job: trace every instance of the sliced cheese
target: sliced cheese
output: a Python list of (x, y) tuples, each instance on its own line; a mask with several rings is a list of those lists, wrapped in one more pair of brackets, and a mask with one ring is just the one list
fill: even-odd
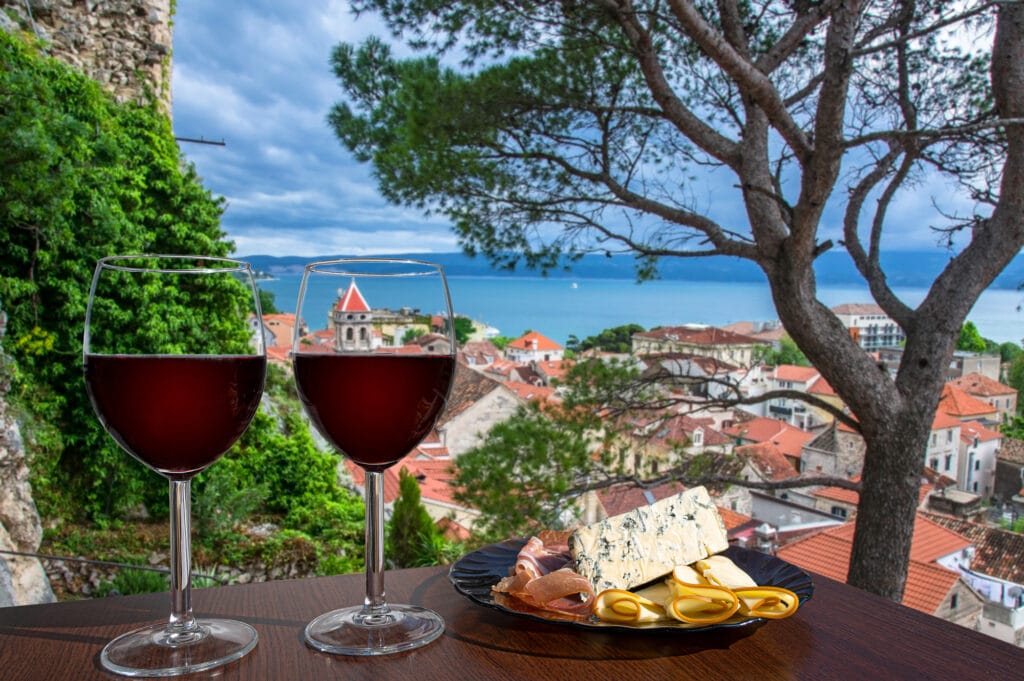
[(570, 537), (569, 543), (577, 572), (590, 580), (596, 593), (610, 588), (628, 590), (664, 576), (678, 566), (689, 565), (729, 547), (724, 523), (704, 487), (700, 486), (652, 504), (577, 529)]

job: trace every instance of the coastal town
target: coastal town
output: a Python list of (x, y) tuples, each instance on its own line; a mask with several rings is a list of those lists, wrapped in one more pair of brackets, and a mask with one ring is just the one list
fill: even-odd
[[(865, 449), (861, 435), (832, 414), (845, 408), (835, 391), (812, 366), (759, 363), (765, 348), (778, 348), (787, 335), (779, 323), (750, 321), (719, 328), (694, 322), (633, 333), (629, 352), (601, 350), (570, 351), (538, 331), (530, 331), (499, 348), (480, 324), (457, 350), (457, 368), (448, 403), (433, 432), (400, 463), (385, 472), (385, 501), (391, 505), (398, 495), (401, 468), (418, 479), (422, 504), (446, 535), (457, 540), (469, 538), (479, 511), (456, 502), (450, 484), (460, 456), (480, 444), (488, 432), (528, 402), (559, 402), (567, 370), (575, 363), (593, 361), (628, 363), (644, 374), (672, 377), (673, 389), (686, 395), (663, 413), (633, 423), (630, 470), (638, 478), (655, 478), (682, 446), (689, 453), (719, 453), (738, 463), (735, 478), (758, 483), (787, 482), (776, 490), (732, 485), (714, 494), (731, 543), (769, 553), (807, 570), (844, 582), (850, 557), (858, 503), (855, 486), (801, 485), (799, 480), (828, 477), (858, 482)], [(1024, 636), (1024, 536), (1009, 529), (1024, 512), (1024, 441), (1004, 436), (999, 428), (1017, 413), (1018, 392), (1001, 381), (1005, 369), (998, 355), (957, 351), (951, 363), (926, 450), (904, 605), (1020, 646)], [(409, 354), (451, 351), (443, 317), (377, 310), (356, 290), (340, 291), (327, 328), (311, 331), (298, 319), (304, 340), (329, 348), (358, 341), (365, 350)], [(888, 372), (898, 367), (902, 331), (876, 304), (850, 303), (832, 308), (855, 340)], [(576, 498), (578, 522), (592, 522), (658, 501), (684, 489), (677, 481), (650, 486), (619, 482)], [(295, 315), (267, 314), (262, 325), (269, 361), (289, 367)], [(779, 390), (805, 394), (730, 407), (720, 392), (727, 385), (749, 399)], [(339, 476), (354, 491), (362, 490), (363, 471), (346, 460)]]

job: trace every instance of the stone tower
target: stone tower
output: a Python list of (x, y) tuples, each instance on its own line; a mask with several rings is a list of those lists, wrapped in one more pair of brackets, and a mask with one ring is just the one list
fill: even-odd
[(148, 87), (169, 114), (171, 109), (172, 0), (0, 0), (0, 29), (9, 31), (20, 30), (34, 35), (45, 43), (51, 56), (79, 70), (111, 92), (119, 102), (141, 101)]
[(332, 323), (334, 330), (336, 351), (370, 351), (373, 347), (372, 310), (353, 280), (348, 289), (343, 291), (339, 290), (339, 297), (332, 309)]

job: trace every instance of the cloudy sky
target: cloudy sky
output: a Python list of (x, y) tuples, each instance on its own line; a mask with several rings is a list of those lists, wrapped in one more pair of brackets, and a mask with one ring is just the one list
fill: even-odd
[[(387, 36), (385, 28), (372, 17), (353, 18), (345, 0), (183, 0), (177, 3), (174, 21), (174, 57), (172, 77), (174, 126), (177, 137), (224, 141), (224, 146), (182, 143), (181, 150), (196, 166), (207, 188), (228, 200), (222, 224), (242, 257), (259, 254), (310, 256), (341, 253), (358, 255), (403, 252), (457, 252), (455, 235), (443, 219), (426, 217), (418, 211), (392, 206), (379, 196), (368, 165), (355, 163), (328, 127), (325, 116), (343, 94), (329, 67), (330, 50), (340, 42), (360, 42), (370, 34)], [(934, 217), (933, 199), (949, 192), (938, 184), (918, 187), (895, 204), (889, 214), (913, 236), (896, 235), (889, 242), (899, 248), (935, 248), (936, 238), (921, 226)], [(714, 179), (694, 189), (712, 205), (737, 204), (714, 199)]]
[(368, 166), (354, 162), (326, 124), (327, 112), (343, 94), (329, 67), (330, 50), (339, 42), (358, 42), (371, 33), (386, 35), (382, 27), (374, 21), (352, 18), (346, 1), (286, 2), (269, 0), (217, 1), (186, 0), (178, 2), (174, 22), (174, 58), (172, 78), (174, 128), (176, 136), (225, 142), (224, 146), (181, 143), (182, 152), (194, 163), (209, 190), (228, 199), (223, 224), (241, 256), (265, 254), (310, 256), (339, 253), (457, 252), (455, 237), (446, 224), (388, 204), (377, 192)]

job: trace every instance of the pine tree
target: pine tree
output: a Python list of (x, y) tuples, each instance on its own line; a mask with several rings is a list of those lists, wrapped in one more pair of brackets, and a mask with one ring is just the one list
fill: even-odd
[(418, 480), (404, 467), (400, 470), (399, 495), (395, 502), (388, 534), (389, 549), (388, 554), (398, 568), (411, 567), (432, 563), (427, 555), (438, 531), (432, 519), (421, 503), (421, 496)]

